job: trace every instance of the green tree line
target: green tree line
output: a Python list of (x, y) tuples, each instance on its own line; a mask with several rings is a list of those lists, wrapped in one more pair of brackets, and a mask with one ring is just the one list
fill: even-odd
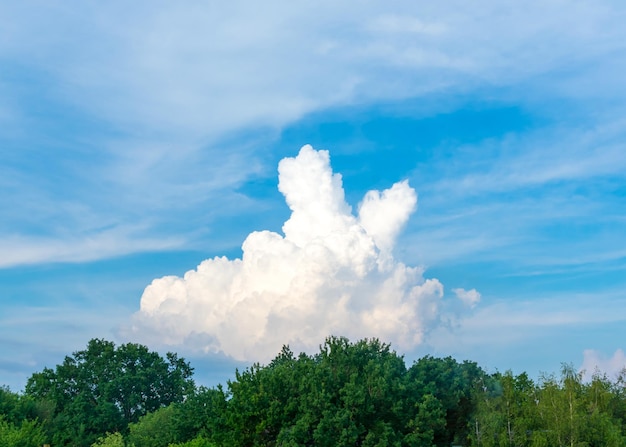
[(566, 446), (571, 447), (626, 446), (626, 371), (613, 380), (597, 373), (588, 382), (570, 365), (564, 365), (558, 375), (545, 375), (533, 382), (526, 373), (515, 375), (511, 372), (488, 374), (474, 362), (426, 356), (407, 367), (403, 357), (375, 338), (351, 342), (341, 337), (329, 337), (315, 355), (295, 354), (286, 346), (268, 365), (255, 364), (237, 374), (226, 385), (209, 388), (194, 385), (192, 366), (172, 352), (163, 357), (138, 344), (115, 345), (107, 340), (91, 339), (86, 349), (66, 357), (62, 364), (31, 375), (22, 394), (0, 386), (0, 447), (76, 446), (123, 447), (310, 446), (414, 447), (448, 446)]

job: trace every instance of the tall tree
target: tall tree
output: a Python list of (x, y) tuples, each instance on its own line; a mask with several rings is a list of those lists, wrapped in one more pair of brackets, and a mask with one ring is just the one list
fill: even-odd
[(75, 352), (54, 369), (47, 368), (29, 378), (26, 388), (26, 394), (36, 399), (54, 403), (55, 407), (53, 430), (55, 434), (54, 443), (58, 445), (89, 446), (107, 432), (127, 433), (129, 423), (137, 422), (141, 416), (175, 402), (180, 402), (193, 390), (192, 369), (186, 361), (169, 352), (165, 358), (141, 345), (128, 343), (118, 347), (112, 342), (100, 339), (92, 339), (85, 350)]
[(485, 373), (476, 363), (467, 361), (460, 363), (451, 357), (443, 358), (443, 359), (427, 356), (418, 360), (408, 369), (406, 377), (406, 384), (409, 400), (418, 401), (426, 395), (430, 394), (440, 402), (445, 415), (445, 425), (437, 424), (433, 431), (432, 445), (448, 446), (452, 444), (465, 444), (470, 432), (471, 417), (476, 405), (475, 401), (476, 397), (474, 391), (478, 382), (484, 378)]
[(378, 340), (362, 340), (353, 344), (343, 337), (329, 337), (316, 356), (301, 354), (296, 358), (287, 346), (268, 366), (255, 365), (242, 372), (238, 372), (235, 380), (229, 383), (229, 396), (227, 410), (227, 424), (230, 437), (224, 440), (224, 445), (257, 446), (289, 445), (344, 446), (401, 445), (404, 400), (402, 378), (406, 371), (403, 359)]
[(535, 398), (537, 389), (525, 372), (515, 377), (510, 370), (503, 374), (497, 373), (482, 382), (476, 391), (477, 395), (476, 407), (473, 425), (470, 436), (473, 445), (488, 447), (492, 446), (515, 447), (530, 446), (532, 434), (536, 428), (538, 417)]

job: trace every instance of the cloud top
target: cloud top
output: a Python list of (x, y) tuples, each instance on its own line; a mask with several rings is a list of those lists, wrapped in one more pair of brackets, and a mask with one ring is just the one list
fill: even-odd
[(239, 360), (265, 361), (273, 357), (286, 342), (297, 349), (312, 350), (330, 334), (352, 337), (379, 337), (401, 349), (410, 349), (421, 343), (426, 333), (438, 322), (443, 286), (437, 279), (424, 279), (421, 268), (408, 266), (393, 259), (392, 250), (398, 234), (416, 207), (417, 195), (405, 180), (384, 191), (371, 191), (366, 194), (355, 217), (345, 200), (341, 175), (331, 171), (329, 152), (315, 150), (307, 144), (295, 158), (284, 158), (279, 165), (279, 188), (292, 212), (282, 229), (285, 236), (269, 231), (254, 231), (242, 244), (243, 258), (231, 260), (224, 257), (208, 259), (182, 277), (168, 276), (154, 280), (145, 290), (141, 298), (140, 310), (134, 315), (134, 336), (156, 337), (158, 342), (173, 345), (181, 345), (210, 352), (222, 352)]

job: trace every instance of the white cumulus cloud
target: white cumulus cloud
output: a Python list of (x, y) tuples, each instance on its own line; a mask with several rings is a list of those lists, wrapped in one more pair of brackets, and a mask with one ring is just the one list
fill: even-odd
[(479, 292), (474, 289), (468, 290), (461, 288), (452, 289), (458, 299), (460, 299), (467, 307), (473, 308), (480, 302), (481, 296)]
[(596, 350), (588, 349), (583, 352), (583, 363), (580, 369), (586, 379), (590, 379), (594, 373), (598, 372), (601, 374), (605, 374), (611, 379), (615, 378), (622, 370), (626, 369), (626, 355), (622, 349), (617, 349), (613, 355), (613, 356), (607, 358), (607, 356)]
[[(139, 311), (134, 315), (133, 336), (155, 337), (158, 342), (212, 352), (222, 352), (239, 360), (265, 361), (273, 357), (284, 343), (297, 349), (313, 350), (329, 335), (344, 335), (351, 338), (378, 337), (400, 349), (410, 349), (421, 343), (429, 330), (438, 324), (444, 286), (436, 279), (425, 279), (421, 268), (408, 266), (393, 259), (392, 250), (399, 232), (417, 206), (417, 195), (405, 180), (384, 191), (371, 191), (366, 194), (355, 216), (345, 200), (341, 175), (331, 171), (329, 152), (315, 150), (309, 145), (302, 147), (296, 158), (284, 158), (279, 165), (279, 189), (292, 213), (283, 226), (283, 235), (269, 231), (256, 231), (248, 235), (242, 246), (242, 258), (232, 260), (222, 257), (208, 259), (182, 277), (168, 276), (154, 280), (143, 292)], [(471, 291), (467, 294), (469, 301), (476, 302), (477, 292)]]

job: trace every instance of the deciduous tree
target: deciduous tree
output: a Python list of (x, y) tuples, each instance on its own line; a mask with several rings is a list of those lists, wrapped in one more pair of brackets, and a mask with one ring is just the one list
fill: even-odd
[(75, 352), (54, 369), (46, 368), (41, 372), (33, 374), (27, 382), (26, 394), (38, 400), (54, 403), (54, 419), (52, 427), (55, 445), (89, 446), (100, 436), (106, 432), (127, 434), (128, 424), (138, 421), (141, 416), (175, 402), (180, 402), (193, 390), (192, 369), (186, 361), (169, 352), (164, 358), (144, 346), (130, 343), (116, 347), (113, 342), (95, 338), (88, 343), (87, 349)]

